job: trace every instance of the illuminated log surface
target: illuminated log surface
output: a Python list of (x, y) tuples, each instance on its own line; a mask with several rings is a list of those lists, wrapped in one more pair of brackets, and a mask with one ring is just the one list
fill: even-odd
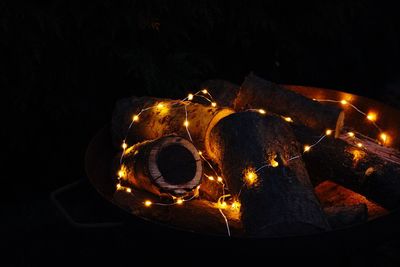
[[(266, 117), (254, 112), (243, 112), (230, 115), (221, 120), (212, 130), (210, 134), (210, 145), (208, 154), (213, 156), (214, 160), (219, 164), (223, 175), (232, 194), (238, 196), (241, 203), (241, 218), (246, 233), (251, 236), (283, 236), (308, 234), (328, 230), (329, 226), (323, 212), (315, 196), (306, 170), (301, 158), (288, 162), (288, 159), (301, 153), (290, 127), (279, 118), (271, 116)], [(270, 167), (264, 168), (257, 173), (258, 179), (251, 185), (247, 185), (243, 178), (243, 171), (250, 167), (257, 168), (265, 164), (273, 154), (277, 155), (276, 160), (279, 164), (276, 168)]]
[(325, 181), (320, 184), (314, 189), (317, 196), (320, 202), (324, 209), (337, 206), (351, 206), (363, 204), (367, 205), (368, 217), (369, 220), (388, 214), (388, 212), (386, 209), (375, 203), (370, 201), (365, 197), (353, 191), (335, 183), (331, 181)]
[(327, 218), (330, 225), (333, 229), (338, 229), (365, 222), (368, 220), (368, 210), (366, 204), (356, 204), (358, 205), (338, 206), (334, 206), (323, 208)]
[[(186, 105), (188, 126), (193, 142), (198, 149), (203, 150), (208, 131), (223, 117), (233, 113), (233, 109), (221, 108), (203, 105), (186, 101), (175, 100), (146, 97), (132, 97), (123, 99), (117, 102), (113, 115), (112, 122), (112, 128), (113, 142), (115, 146), (120, 147), (126, 135), (127, 136), (126, 143), (130, 145), (146, 140), (156, 139), (169, 134), (176, 134), (180, 136), (189, 137), (184, 124), (186, 120), (184, 104)], [(143, 112), (132, 125), (128, 133), (129, 126), (132, 122), (134, 115), (139, 113), (143, 108), (153, 107), (148, 110)], [(161, 104), (160, 107), (155, 107), (159, 104)]]
[(136, 188), (142, 189), (157, 195), (163, 195), (163, 193), (170, 193), (174, 195), (181, 195), (190, 192), (200, 184), (203, 171), (202, 164), (198, 151), (191, 142), (181, 137), (175, 136), (166, 136), (155, 140), (139, 143), (127, 149), (124, 156), (123, 163), (121, 168), (123, 181), (127, 181)]
[[(144, 192), (135, 192), (135, 196), (130, 195), (123, 191), (116, 191), (113, 198), (116, 203), (117, 204), (124, 207), (135, 215), (145, 219), (159, 222), (167, 225), (171, 227), (177, 227), (190, 231), (211, 234), (217, 234), (225, 236), (227, 235), (227, 230), (225, 222), (219, 211), (215, 206), (214, 203), (204, 200), (194, 200), (186, 202), (182, 205), (162, 206), (158, 206), (154, 204), (150, 207), (144, 206), (140, 199), (154, 198), (155, 197)], [(243, 228), (237, 215), (233, 214), (228, 211), (224, 211), (229, 221), (229, 225), (232, 236), (243, 236)]]
[[(303, 155), (303, 159), (313, 183), (316, 184), (326, 180), (331, 180), (350, 189), (363, 195), (369, 199), (378, 203), (388, 209), (393, 209), (399, 207), (400, 203), (400, 161), (394, 157), (391, 159), (387, 158), (382, 152), (378, 153), (374, 153), (364, 149), (364, 145), (360, 148), (344, 140), (327, 137), (310, 151)], [(318, 138), (318, 134), (305, 127), (294, 126), (293, 128), (298, 141), (304, 144), (309, 144), (315, 142)], [(357, 139), (357, 143), (368, 144), (368, 148), (376, 147), (375, 151), (392, 151), (393, 149), (383, 147), (364, 139)]]
[(263, 108), (270, 112), (289, 117), (297, 124), (301, 124), (311, 128), (319, 132), (323, 132), (327, 129), (335, 130), (335, 133), (340, 133), (344, 123), (344, 114), (343, 110), (333, 106), (321, 104), (283, 87), (279, 85), (265, 80), (250, 73), (245, 79), (234, 102), (234, 106), (235, 110), (241, 110), (249, 108)]

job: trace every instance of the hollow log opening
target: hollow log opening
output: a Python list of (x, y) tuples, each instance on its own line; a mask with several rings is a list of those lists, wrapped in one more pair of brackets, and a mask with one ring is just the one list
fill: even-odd
[(187, 183), (193, 179), (196, 173), (196, 163), (190, 151), (184, 147), (180, 145), (173, 144), (163, 148), (158, 154), (157, 163), (159, 169), (166, 182), (176, 185), (181, 184)]

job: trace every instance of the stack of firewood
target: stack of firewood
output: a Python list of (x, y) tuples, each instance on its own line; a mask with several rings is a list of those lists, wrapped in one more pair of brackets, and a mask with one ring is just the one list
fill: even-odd
[[(345, 112), (336, 105), (322, 104), (279, 85), (272, 83), (250, 74), (240, 86), (221, 80), (210, 80), (201, 86), (213, 94), (212, 105), (200, 101), (162, 99), (150, 97), (133, 97), (121, 100), (117, 103), (112, 122), (113, 141), (116, 147), (127, 144), (122, 153), (118, 155), (114, 169), (122, 168), (121, 181), (124, 187), (133, 187), (134, 199), (117, 190), (115, 196), (118, 201), (126, 203), (136, 203), (132, 211), (136, 214), (181, 226), (187, 224), (190, 229), (207, 229), (216, 233), (224, 231), (227, 222), (234, 234), (250, 236), (281, 236), (310, 234), (348, 226), (366, 221), (384, 214), (389, 210), (398, 207), (400, 202), (400, 165), (354, 145), (341, 136), (345, 120)], [(148, 208), (152, 202), (145, 202), (146, 198), (162, 201), (172, 197), (177, 205), (160, 205), (153, 209)], [(327, 137), (311, 149), (305, 145), (314, 143), (322, 134)]]

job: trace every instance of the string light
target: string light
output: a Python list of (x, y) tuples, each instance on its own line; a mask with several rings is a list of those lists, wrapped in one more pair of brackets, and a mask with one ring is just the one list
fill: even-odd
[(223, 181), (222, 177), (218, 176), (217, 179), (218, 182), (223, 182)]
[(283, 119), (287, 122), (292, 122), (294, 121), (290, 118), (292, 117), (283, 117)]
[(187, 127), (189, 126), (189, 121), (187, 120), (185, 120), (183, 124), (186, 128)]
[(327, 129), (325, 132), (325, 133), (327, 136), (331, 135), (333, 131), (331, 129)]
[(348, 103), (348, 101), (344, 99), (339, 102), (343, 105), (347, 105)]
[(214, 181), (215, 180), (213, 176), (207, 176), (207, 177), (210, 181)]
[(204, 94), (208, 94), (208, 93), (207, 89), (203, 89), (201, 92)]
[(217, 105), (217, 103), (216, 102), (212, 102), (211, 105), (212, 107), (216, 107)]
[(382, 140), (385, 144), (388, 139), (388, 135), (385, 133), (381, 133), (379, 137), (380, 137), (381, 141)]
[(127, 193), (131, 193), (132, 192), (131, 188), (127, 188), (125, 189)]
[(157, 108), (161, 109), (162, 107), (163, 109), (164, 105), (163, 103), (159, 103), (157, 106)]
[(121, 187), (121, 184), (119, 183), (118, 184), (117, 182), (116, 187), (118, 191)]
[(182, 198), (177, 198), (176, 203), (176, 204), (181, 205), (185, 202), (184, 201)]
[(201, 155), (203, 154), (202, 151), (198, 151), (198, 154)]
[(122, 145), (123, 150), (125, 150), (128, 146), (125, 142), (125, 140)]
[(144, 204), (146, 207), (150, 207), (153, 203), (149, 200), (146, 200), (144, 203)]
[(258, 176), (254, 168), (252, 167), (248, 167), (248, 168), (244, 170), (244, 179), (245, 183), (249, 186), (255, 185), (256, 184), (258, 180)]
[(362, 148), (363, 146), (363, 144), (359, 142), (357, 143), (357, 147)]
[(367, 114), (366, 118), (370, 121), (375, 122), (377, 119), (377, 114), (375, 112), (371, 112), (371, 111)]
[(231, 209), (235, 211), (240, 211), (241, 205), (241, 204), (238, 200), (234, 200), (231, 205)]
[(193, 101), (194, 95), (190, 93), (190, 95), (189, 93), (187, 99), (191, 101), (192, 99)]
[(266, 111), (263, 109), (258, 109), (258, 112), (261, 114), (266, 114)]
[(350, 137), (355, 137), (355, 136), (354, 132), (349, 132), (346, 134)]
[(134, 115), (132, 119), (134, 123), (135, 122), (138, 122), (139, 120), (139, 115)]
[(311, 146), (307, 145), (305, 145), (304, 148), (304, 152), (307, 152), (311, 150)]

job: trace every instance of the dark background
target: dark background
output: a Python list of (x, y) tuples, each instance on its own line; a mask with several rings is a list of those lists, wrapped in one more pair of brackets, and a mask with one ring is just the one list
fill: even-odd
[[(80, 210), (95, 221), (125, 221), (125, 227), (79, 229), (71, 227), (49, 199), (49, 193), (62, 186), (85, 178), (84, 156), (87, 145), (96, 132), (110, 120), (114, 103), (119, 98), (131, 95), (147, 95), (177, 97), (183, 97), (203, 80), (215, 78), (226, 79), (239, 84), (250, 71), (270, 80), (280, 83), (318, 86), (347, 91), (377, 99), (400, 108), (400, 69), (399, 64), (400, 44), (398, 12), (397, 7), (371, 1), (297, 1), (293, 3), (286, 1), (146, 1), (122, 0), (74, 1), (60, 0), (56, 1), (0, 1), (0, 81), (2, 97), (3, 173), (1, 177), (1, 204), (2, 220), (0, 233), (10, 260), (5, 265), (42, 265), (46, 263), (59, 264), (69, 259), (76, 264), (85, 259), (104, 264), (103, 258), (133, 262), (149, 243), (149, 251), (168, 246), (174, 237), (180, 248), (200, 247), (192, 254), (201, 259), (208, 259), (207, 252), (218, 254), (222, 260), (265, 255), (252, 252), (253, 246), (275, 255), (288, 255), (282, 259), (322, 259), (322, 264), (397, 266), (399, 262), (400, 245), (396, 219), (389, 219), (371, 233), (369, 227), (352, 239), (330, 237), (322, 247), (315, 240), (242, 242), (192, 235), (145, 223), (116, 210), (102, 200), (85, 180), (64, 199), (72, 205), (72, 210)], [(181, 254), (175, 250), (168, 256), (176, 263)]]

